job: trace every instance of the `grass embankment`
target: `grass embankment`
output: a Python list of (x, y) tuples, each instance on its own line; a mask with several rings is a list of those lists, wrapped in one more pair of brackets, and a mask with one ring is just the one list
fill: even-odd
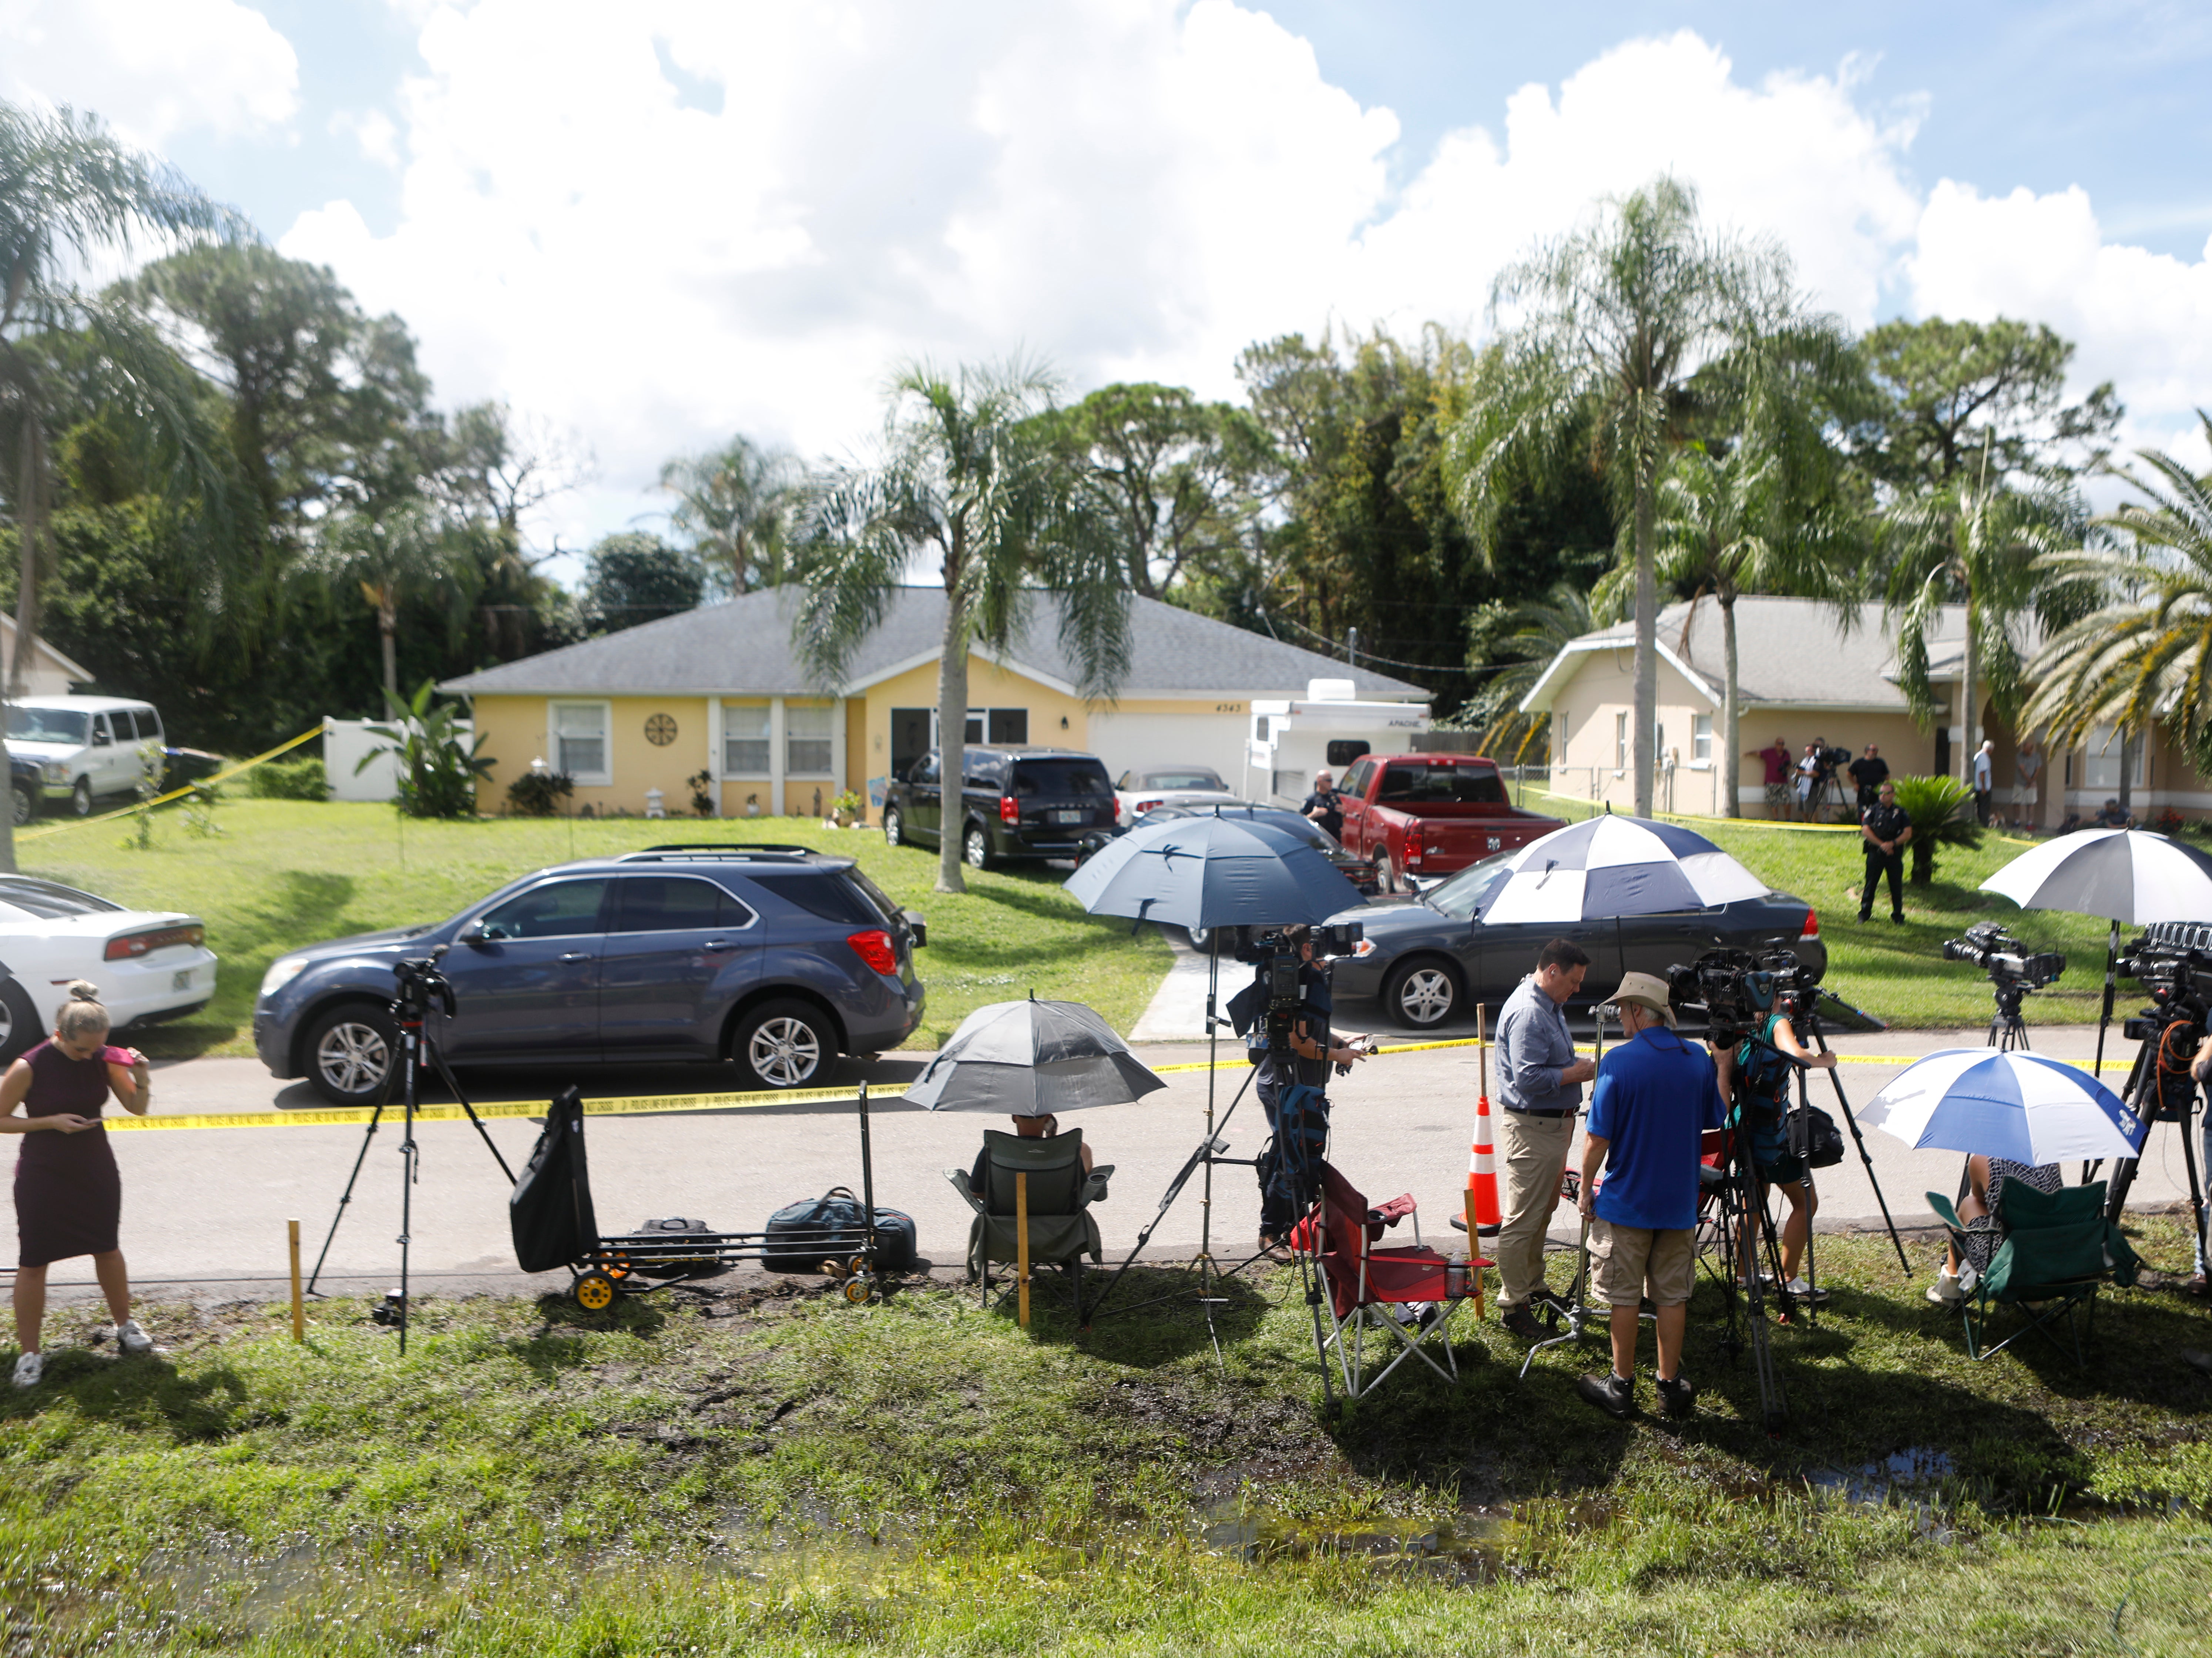
[[(1878, 893), (1872, 921), (1856, 920), (1863, 862), (1856, 833), (1699, 818), (1690, 823), (1773, 886), (1807, 900), (1820, 916), (1830, 965), (1825, 984), (1845, 999), (1905, 1029), (1985, 1026), (1993, 1010), (1989, 980), (1972, 965), (1943, 960), (1942, 944), (1978, 922), (1996, 920), (2013, 930), (2031, 950), (2058, 950), (2068, 956), (2067, 973), (2056, 984), (2029, 997), (2024, 1015), (2030, 1024), (2094, 1023), (2100, 1013), (2109, 922), (2057, 911), (2026, 911), (2008, 899), (1978, 890), (1981, 882), (2037, 843), (2024, 837), (1988, 831), (1979, 848), (1942, 847), (1930, 885), (1905, 887), (1905, 924), (1890, 922), (1887, 884)], [(1529, 808), (1573, 819), (1590, 816), (1586, 801), (1528, 790)], [(2123, 981), (2115, 1010), (2135, 1007), (2134, 985)], [(2123, 944), (2135, 931), (2123, 927)]]
[[(1463, 1326), (1457, 1387), (1408, 1366), (1348, 1417), (1322, 1410), (1307, 1311), (1289, 1272), (1227, 1286), (1220, 1371), (1188, 1299), (1075, 1333), (1044, 1288), (1033, 1333), (945, 1288), (908, 1290), (866, 1311), (795, 1284), (673, 1291), (593, 1318), (561, 1299), (422, 1304), (406, 1359), (358, 1302), (318, 1306), (307, 1346), (292, 1345), (281, 1309), (164, 1309), (167, 1360), (119, 1361), (62, 1346), (40, 1391), (0, 1396), (0, 1591), (26, 1651), (618, 1653), (2026, 1653), (2199, 1650), (2212, 1553), (2198, 1552), (2212, 1491), (2212, 1332), (2203, 1308), (2162, 1285), (2109, 1298), (2086, 1370), (2040, 1344), (1969, 1364), (1952, 1318), (1927, 1307), (1880, 1239), (1821, 1240), (1835, 1303), (1818, 1326), (1773, 1336), (1794, 1418), (1779, 1439), (1759, 1432), (1747, 1366), (1718, 1351), (1717, 1289), (1700, 1287), (1686, 1368), (1705, 1389), (1692, 1421), (1610, 1423), (1571, 1392), (1598, 1349), (1555, 1350), (1518, 1382), (1519, 1346), (1492, 1323)], [(2188, 1260), (2179, 1226), (2148, 1220), (2138, 1247), (2170, 1272)], [(1145, 1272), (1139, 1294), (1176, 1282)]]
[(219, 836), (195, 837), (175, 813), (157, 814), (153, 849), (141, 852), (123, 823), (73, 829), (23, 843), (19, 854), (25, 870), (135, 906), (191, 912), (208, 922), (210, 946), (223, 957), (216, 999), (200, 1016), (149, 1032), (141, 1045), (156, 1057), (251, 1054), (252, 1005), (266, 966), (285, 951), (342, 935), (444, 919), (518, 876), (551, 864), (672, 841), (752, 841), (802, 844), (854, 859), (894, 901), (926, 916), (930, 938), (917, 963), (930, 995), (915, 1046), (935, 1048), (975, 1005), (1036, 994), (1085, 1000), (1125, 1029), (1139, 1017), (1171, 958), (1154, 928), (1132, 938), (1127, 921), (1090, 918), (1061, 890), (1064, 870), (967, 871), (969, 891), (957, 896), (935, 893), (936, 853), (887, 846), (875, 830), (831, 831), (803, 818), (735, 822), (501, 819), (449, 823), (404, 822), (385, 805), (246, 800), (218, 806)]

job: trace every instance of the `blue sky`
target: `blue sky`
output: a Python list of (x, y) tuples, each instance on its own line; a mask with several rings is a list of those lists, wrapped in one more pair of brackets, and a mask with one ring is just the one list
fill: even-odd
[(1235, 352), (1278, 331), (1447, 323), (1479, 332), (1494, 270), (1609, 194), (1668, 168), (1696, 183), (1715, 222), (1779, 238), (1814, 297), (1858, 325), (1894, 313), (2034, 316), (2079, 342), (2078, 379), (2117, 380), (2136, 442), (2190, 445), (2196, 407), (2212, 404), (2212, 101), (2204, 98), (2212, 9), (2164, 4), (1793, 7), (1641, 3), (1447, 4), (1416, 0), (1114, 0), (1045, 8), (1009, 0), (918, 9), (893, 0), (826, 0), (805, 7), (659, 0), (610, 9), (573, 0), (15, 0), (0, 7), (0, 95), (90, 107), (248, 213), (285, 252), (331, 264), (368, 306), (406, 318), (445, 401), (502, 397), (542, 435), (594, 464), (537, 528), (568, 547), (653, 512), (659, 463), (740, 430), (814, 455), (866, 443), (888, 368), (909, 355), (965, 361), (1021, 349), (1050, 358), (1075, 392), (1114, 378), (1158, 378), (1233, 397)]

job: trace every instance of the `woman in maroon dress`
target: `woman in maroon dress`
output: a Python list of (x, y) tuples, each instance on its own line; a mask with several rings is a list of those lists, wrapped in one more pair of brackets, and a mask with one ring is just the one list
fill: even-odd
[(144, 1114), (149, 1099), (148, 1063), (142, 1053), (106, 1045), (110, 1019), (91, 984), (80, 981), (69, 987), (70, 999), (58, 1015), (55, 1034), (13, 1063), (0, 1079), (0, 1132), (24, 1135), (13, 1182), (21, 1248), (13, 1302), (21, 1353), (13, 1376), (18, 1388), (34, 1387), (44, 1374), (41, 1338), (47, 1266), (53, 1261), (90, 1254), (124, 1352), (151, 1351), (153, 1340), (131, 1315), (127, 1272), (118, 1240), (121, 1195), (119, 1176), (100, 1115), (110, 1095), (134, 1114)]

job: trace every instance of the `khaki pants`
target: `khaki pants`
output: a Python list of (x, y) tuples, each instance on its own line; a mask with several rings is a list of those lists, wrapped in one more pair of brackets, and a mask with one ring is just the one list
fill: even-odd
[(1502, 1224), (1492, 1253), (1501, 1276), (1500, 1311), (1521, 1308), (1544, 1283), (1543, 1245), (1560, 1194), (1561, 1182), (1576, 1130), (1574, 1116), (1543, 1117), (1505, 1110), (1498, 1114), (1498, 1142), (1503, 1164), (1501, 1199)]

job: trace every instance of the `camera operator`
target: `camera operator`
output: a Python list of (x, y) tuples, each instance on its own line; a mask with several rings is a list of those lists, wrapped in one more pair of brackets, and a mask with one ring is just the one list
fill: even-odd
[(1315, 788), (1303, 801), (1299, 809), (1302, 815), (1316, 823), (1334, 838), (1341, 840), (1344, 821), (1341, 808), (1341, 797), (1334, 787), (1333, 773), (1325, 768), (1315, 774)]
[[(1326, 964), (1316, 960), (1310, 927), (1295, 925), (1279, 930), (1284, 943), (1296, 950), (1300, 963), (1297, 980), (1302, 993), (1288, 1031), (1286, 1049), (1270, 1042), (1259, 1060), (1255, 1087), (1272, 1134), (1279, 1135), (1279, 1109), (1283, 1092), (1298, 1083), (1322, 1089), (1333, 1066), (1345, 1069), (1368, 1056), (1370, 1046), (1364, 1035), (1335, 1041), (1330, 1031), (1331, 1001)], [(1286, 1259), (1284, 1241), (1301, 1214), (1292, 1193), (1271, 1180), (1263, 1185), (1260, 1248), (1274, 1258)]]
[(1869, 921), (1878, 884), (1887, 875), (1894, 923), (1901, 924), (1905, 919), (1903, 899), (1903, 850), (1912, 840), (1913, 830), (1909, 816), (1896, 802), (1894, 784), (1885, 780), (1879, 787), (1875, 804), (1861, 816), (1864, 871), (1858, 920)]
[(1878, 803), (1879, 789), (1890, 775), (1888, 763), (1880, 756), (1877, 745), (1870, 743), (1865, 746), (1863, 756), (1850, 764), (1848, 770), (1856, 788), (1856, 805), (1862, 817)]
[(1527, 1309), (1531, 1298), (1545, 1292), (1543, 1249), (1552, 1215), (1562, 1199), (1562, 1184), (1584, 1082), (1595, 1075), (1595, 1060), (1578, 1057), (1563, 1012), (1564, 1005), (1580, 990), (1590, 958), (1570, 939), (1554, 938), (1540, 949), (1535, 970), (1505, 999), (1495, 1035), (1501, 1115), (1497, 1133), (1503, 1162), (1502, 1223), (1494, 1251), (1501, 1276), (1500, 1315), (1505, 1328), (1527, 1340), (1541, 1339), (1545, 1333)]
[[(1778, 1187), (1785, 1195), (1790, 1208), (1781, 1234), (1782, 1272), (1789, 1293), (1803, 1299), (1814, 1294), (1797, 1272), (1818, 1201), (1803, 1160), (1789, 1147), (1784, 1125), (1794, 1060), (1818, 1068), (1832, 1069), (1838, 1064), (1835, 1054), (1808, 1049), (1797, 1037), (1785, 1005), (1777, 1005), (1756, 1033), (1733, 1048), (1712, 1045), (1722, 1092), (1736, 1108), (1762, 1187)], [(1742, 1270), (1747, 1276), (1758, 1268), (1753, 1241), (1747, 1235)]]

